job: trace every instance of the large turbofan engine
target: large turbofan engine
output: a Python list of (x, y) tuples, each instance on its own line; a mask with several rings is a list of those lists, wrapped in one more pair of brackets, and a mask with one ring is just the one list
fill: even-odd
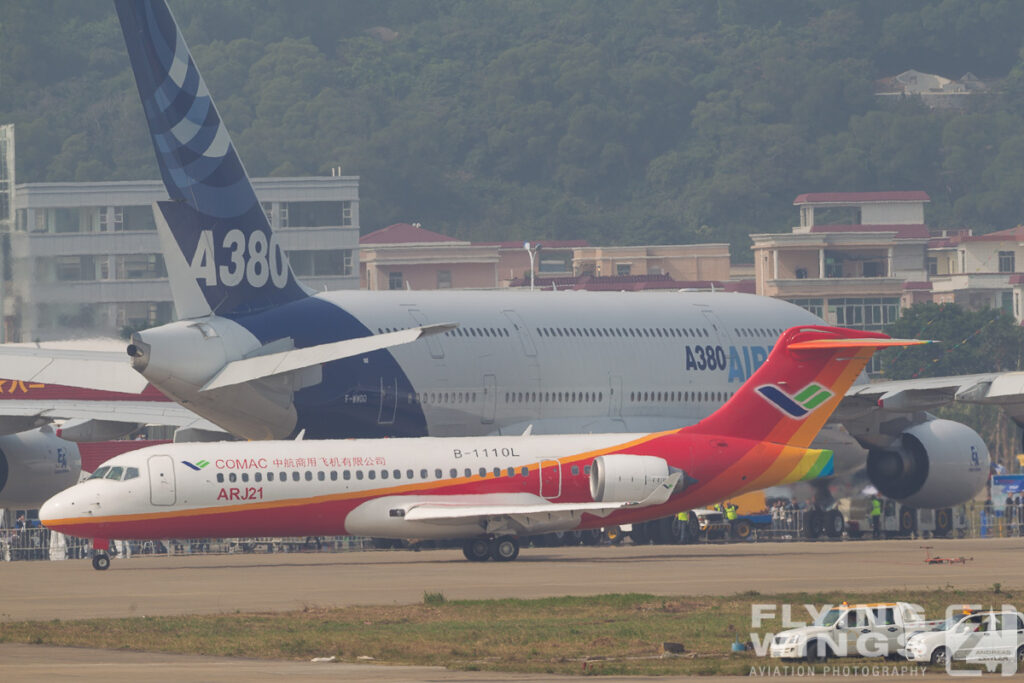
[(81, 469), (81, 457), (77, 446), (56, 436), (50, 428), (0, 436), (0, 508), (34, 508), (42, 504), (46, 499), (78, 482)]
[(981, 438), (976, 432), (961, 423), (940, 419), (935, 419), (914, 426), (903, 431), (898, 441), (889, 449), (871, 449), (867, 459), (867, 475), (881, 494), (910, 506), (925, 508), (941, 508), (959, 504), (969, 500), (985, 485), (989, 472), (990, 458), (988, 450)]
[(670, 474), (668, 463), (660, 457), (617, 454), (598, 456), (593, 462), (590, 475), (590, 489), (594, 502), (618, 502), (643, 500), (657, 488)]

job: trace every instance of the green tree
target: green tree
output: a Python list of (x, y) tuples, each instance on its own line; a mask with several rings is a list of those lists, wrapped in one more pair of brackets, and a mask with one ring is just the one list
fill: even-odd
[(971, 311), (955, 304), (915, 304), (905, 311), (900, 319), (886, 329), (887, 333), (898, 338), (930, 339), (939, 343), (888, 350), (883, 357), (883, 371), (889, 379), (903, 379), (1020, 370), (1024, 348), (1024, 330), (1016, 324), (1012, 317), (1001, 311), (990, 309)]

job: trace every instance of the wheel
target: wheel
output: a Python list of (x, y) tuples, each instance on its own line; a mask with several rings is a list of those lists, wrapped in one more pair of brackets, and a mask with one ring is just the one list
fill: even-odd
[(822, 534), (824, 520), (822, 512), (818, 510), (809, 510), (805, 516), (805, 523), (804, 534), (806, 539), (816, 539)]
[(474, 538), (466, 541), (463, 546), (463, 553), (467, 560), (478, 562), (486, 561), (491, 555), (491, 550), (490, 545), (485, 538)]
[(1017, 659), (1017, 671), (1021, 671), (1021, 665), (1024, 664), (1024, 644), (1023, 646), (1018, 647), (1016, 655)]
[(826, 512), (824, 518), (824, 530), (826, 535), (830, 538), (837, 538), (841, 537), (845, 527), (845, 522), (843, 516), (839, 510), (832, 509)]
[(677, 542), (677, 538), (673, 532), (673, 525), (676, 520), (674, 517), (667, 517), (652, 521), (648, 523), (651, 530), (651, 537), (655, 544), (661, 545), (670, 544)]
[(819, 641), (815, 640), (812, 640), (807, 643), (805, 660), (810, 663), (823, 663), (827, 662), (830, 654), (827, 645), (823, 644), (819, 653)]
[(109, 556), (105, 553), (96, 553), (92, 559), (92, 564), (94, 569), (102, 571), (108, 569), (111, 563)]
[(602, 537), (602, 542), (612, 545), (617, 545), (621, 543), (624, 538), (624, 534), (619, 526), (615, 526), (603, 528)]
[(747, 520), (743, 519), (738, 519), (733, 522), (732, 529), (732, 533), (733, 537), (739, 540), (746, 540), (751, 537), (753, 530), (751, 523)]
[(934, 537), (948, 537), (952, 531), (952, 510), (948, 508), (944, 508), (935, 511), (935, 528)]
[(490, 555), (495, 561), (504, 562), (515, 560), (518, 556), (520, 547), (518, 540), (512, 536), (501, 536), (490, 544)]
[(916, 529), (916, 512), (913, 508), (905, 507), (900, 511), (899, 524), (899, 534), (902, 536), (912, 536)]
[(634, 523), (630, 532), (630, 536), (635, 546), (636, 545), (647, 545), (651, 539), (649, 528), (647, 523)]
[(945, 646), (940, 646), (933, 651), (930, 658), (930, 662), (936, 665), (945, 666), (947, 662), (948, 652)]

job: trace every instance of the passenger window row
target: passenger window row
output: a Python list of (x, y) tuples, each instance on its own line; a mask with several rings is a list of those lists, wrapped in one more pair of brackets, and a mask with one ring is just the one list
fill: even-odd
[(505, 392), (505, 403), (553, 403), (599, 403), (603, 401), (603, 392), (567, 392)]
[(637, 402), (704, 402), (713, 401), (722, 402), (731, 397), (734, 393), (726, 392), (708, 392), (672, 391), (668, 392), (640, 391), (630, 392), (630, 401)]
[(734, 332), (737, 336), (744, 337), (755, 337), (759, 336), (764, 337), (778, 337), (784, 331), (780, 328), (734, 328)]
[(588, 338), (710, 338), (710, 334), (705, 328), (577, 328), (541, 327), (536, 329), (539, 336), (551, 338), (556, 337)]
[[(399, 480), (439, 480), (446, 477), (442, 468), (435, 468), (432, 477), (429, 470), (421, 469), (417, 472), (412, 469), (402, 470), (398, 469), (364, 470), (341, 470), (341, 480), (386, 480), (390, 479)], [(317, 481), (338, 481), (340, 471), (334, 470), (329, 472), (319, 471), (308, 471), (302, 472), (297, 471), (287, 472), (265, 472), (265, 480), (269, 482), (304, 481), (313, 481), (314, 477)], [(490, 477), (495, 478), (500, 477), (529, 476), (529, 467), (523, 466), (519, 468), (511, 467), (504, 468), (496, 467), (491, 468), (481, 467), (475, 471), (476, 475), (482, 478)], [(263, 483), (264, 473), (231, 472), (216, 474), (217, 483), (250, 483)], [(469, 477), (474, 476), (474, 468), (463, 468), (461, 476), (459, 468), (451, 468), (448, 472), (448, 478)]]
[[(505, 337), (511, 337), (510, 333), (506, 328), (478, 327), (458, 327), (445, 332), (443, 336), (454, 337), (488, 337), (492, 338)], [(399, 328), (386, 327), (377, 329), (378, 334), (394, 332), (410, 328)]]

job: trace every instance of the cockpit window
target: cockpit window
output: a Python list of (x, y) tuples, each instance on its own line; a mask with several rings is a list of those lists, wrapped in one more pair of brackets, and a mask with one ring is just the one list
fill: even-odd
[(127, 480), (137, 478), (139, 477), (139, 469), (135, 467), (126, 467), (125, 470), (125, 474), (122, 480)]
[(97, 468), (92, 475), (87, 480), (100, 479), (104, 478), (109, 469), (109, 465)]
[(124, 471), (124, 467), (111, 467), (105, 478), (113, 480), (120, 480), (122, 477)]

